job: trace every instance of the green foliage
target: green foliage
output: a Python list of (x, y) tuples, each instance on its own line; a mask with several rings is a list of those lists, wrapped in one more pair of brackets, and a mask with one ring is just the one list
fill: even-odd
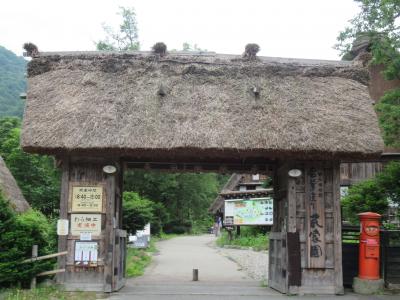
[(360, 183), (352, 186), (349, 190), (348, 195), (343, 198), (342, 203), (343, 212), (345, 219), (353, 223), (358, 223), (358, 218), (357, 214), (363, 212), (375, 212), (381, 214), (385, 212), (388, 206), (388, 201), (386, 197), (384, 189), (377, 184), (376, 180), (367, 180)]
[(360, 13), (350, 21), (350, 26), (346, 27), (344, 31), (340, 33), (336, 47), (343, 53), (349, 53), (352, 45), (354, 41), (361, 36), (367, 36), (372, 45), (371, 49), (373, 57), (373, 63), (385, 65), (384, 75), (389, 79), (400, 78), (400, 54), (398, 50), (400, 47), (400, 28), (398, 24), (400, 15), (400, 0), (354, 0), (360, 4)]
[(393, 90), (385, 93), (385, 94), (376, 105), (376, 109), (378, 113), (379, 118), (380, 126), (382, 130), (384, 140), (386, 145), (394, 147), (400, 147), (400, 88)]
[(385, 166), (384, 171), (378, 174), (376, 178), (377, 185), (384, 189), (386, 196), (392, 201), (400, 205), (400, 161), (393, 161)]
[(349, 190), (348, 194), (342, 201), (343, 212), (345, 219), (353, 223), (358, 223), (358, 218), (356, 214), (369, 211), (384, 214), (388, 208), (389, 200), (400, 204), (400, 162), (394, 161), (386, 165), (383, 171), (380, 173), (373, 179), (368, 180), (352, 186)]
[(96, 45), (97, 50), (106, 51), (119, 51), (140, 50), (140, 45), (138, 39), (138, 31), (136, 18), (136, 14), (134, 8), (130, 8), (120, 7), (120, 12), (118, 13), (122, 18), (122, 22), (119, 26), (119, 30), (116, 32), (114, 29), (107, 25), (103, 24), (103, 28), (106, 35), (105, 39), (97, 42)]
[(228, 234), (225, 230), (221, 235), (216, 241), (217, 245), (221, 247), (225, 245), (228, 245), (242, 247), (250, 247), (257, 251), (268, 250), (269, 241), (267, 233), (261, 233), (259, 228), (252, 227), (241, 227), (241, 232), (240, 236), (234, 236), (230, 242)]
[(143, 275), (145, 269), (151, 262), (151, 257), (149, 254), (147, 250), (142, 249), (128, 248), (127, 255), (126, 277), (135, 277)]
[[(199, 224), (204, 221), (208, 223), (209, 217), (207, 210), (209, 206), (216, 197), (221, 185), (226, 182), (227, 176), (221, 176), (210, 173), (203, 174), (181, 173), (171, 173), (140, 171), (130, 171), (125, 174), (124, 183), (124, 187), (126, 191), (135, 191), (142, 197), (149, 199), (156, 203), (160, 203), (166, 208), (169, 218), (159, 217), (163, 222), (165, 231), (169, 233), (180, 233), (191, 232), (193, 223)], [(209, 226), (213, 225), (211, 220)], [(204, 227), (202, 224), (198, 226)]]
[(163, 204), (158, 202), (152, 202), (153, 213), (153, 217), (151, 221), (151, 233), (154, 234), (159, 235), (162, 233), (164, 224), (168, 223), (170, 219), (170, 216), (167, 210)]
[(25, 259), (31, 257), (32, 245), (36, 244), (39, 248), (39, 255), (47, 254), (55, 249), (54, 229), (43, 214), (33, 210), (18, 215), (12, 211), (2, 195), (0, 193), (0, 287), (5, 287), (14, 286), (19, 283), (26, 284), (34, 274), (51, 269), (54, 261), (50, 260), (24, 264), (20, 263)]
[(65, 292), (54, 286), (48, 287), (40, 287), (33, 289), (23, 289), (17, 288), (0, 291), (0, 299), (9, 300), (64, 300), (93, 300), (97, 299), (95, 292), (85, 292), (81, 291), (73, 292)]
[(20, 99), (19, 94), (26, 91), (26, 82), (25, 75), (27, 62), (23, 57), (18, 57), (12, 52), (1, 46), (0, 47), (0, 113), (0, 117), (9, 116), (17, 116), (21, 117), (23, 112), (24, 101)]
[(134, 234), (138, 230), (142, 230), (146, 224), (152, 221), (154, 217), (153, 203), (149, 200), (140, 197), (137, 193), (133, 192), (124, 192), (123, 195), (123, 228), (127, 230), (129, 233)]
[(20, 138), (20, 121), (16, 118), (0, 118), (0, 156), (2, 156), (11, 172), (15, 178), (25, 197), (32, 207), (41, 211), (46, 215), (50, 216), (54, 215), (56, 210), (59, 206), (59, 196), (60, 176), (59, 172), (54, 166), (54, 159), (50, 157), (30, 154), (23, 152), (19, 144)]

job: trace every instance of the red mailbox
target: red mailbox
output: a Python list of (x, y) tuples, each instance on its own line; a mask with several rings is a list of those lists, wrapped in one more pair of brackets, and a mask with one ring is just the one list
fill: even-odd
[(380, 227), (380, 221), (381, 215), (375, 213), (369, 212), (358, 214), (360, 221), (360, 231), (359, 265), (359, 278), (362, 279), (376, 280), (380, 278), (379, 273), (379, 261), (380, 237), (379, 233)]

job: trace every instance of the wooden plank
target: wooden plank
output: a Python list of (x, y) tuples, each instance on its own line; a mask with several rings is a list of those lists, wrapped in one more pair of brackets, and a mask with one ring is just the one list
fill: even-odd
[[(68, 202), (69, 188), (70, 166), (70, 157), (64, 157), (61, 159), (62, 163), (61, 167), (62, 169), (61, 185), (60, 206), (60, 219), (68, 219)], [(58, 236), (58, 253), (67, 251), (67, 236)], [(60, 269), (65, 269), (67, 257), (63, 256), (59, 256), (57, 260), (57, 264)], [(56, 279), (58, 283), (65, 283), (65, 273), (61, 274), (57, 274)]]
[(33, 257), (29, 259), (24, 260), (22, 263), (27, 263), (37, 261), (48, 259), (56, 257), (63, 256), (68, 254), (68, 251), (62, 251), (64, 252), (60, 252), (52, 254), (42, 256), (38, 257)]
[(114, 274), (114, 266), (115, 244), (115, 232), (114, 227), (116, 222), (115, 215), (115, 175), (107, 175), (106, 180), (106, 201), (107, 205), (106, 216), (106, 223), (105, 236), (109, 238), (105, 240), (106, 246), (105, 266), (104, 273), (104, 292), (112, 292), (115, 285)]
[(342, 232), (341, 208), (340, 199), (340, 166), (339, 162), (334, 162), (333, 165), (333, 213), (334, 231), (333, 235), (334, 243), (334, 260), (335, 280), (334, 285), (336, 294), (344, 294), (343, 281), (342, 258), (342, 240), (341, 236)]
[(314, 163), (310, 163), (308, 167), (308, 173), (306, 179), (306, 188), (307, 192), (306, 195), (308, 202), (307, 229), (307, 248), (308, 268), (325, 268), (325, 222), (324, 199), (324, 170), (321, 165)]
[(300, 247), (299, 232), (287, 232), (287, 242), (288, 264), (288, 287), (295, 286), (301, 286), (301, 256)]
[(296, 180), (293, 178), (288, 178), (288, 193), (287, 197), (288, 205), (288, 226), (287, 231), (292, 233), (296, 232)]
[(43, 276), (56, 274), (61, 273), (63, 273), (67, 270), (65, 269), (57, 269), (55, 270), (54, 270), (42, 272), (36, 275), (37, 276)]

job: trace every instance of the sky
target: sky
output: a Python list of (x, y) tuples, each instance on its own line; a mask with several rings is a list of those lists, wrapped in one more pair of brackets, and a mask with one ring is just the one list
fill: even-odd
[(119, 6), (133, 7), (137, 15), (141, 50), (149, 50), (154, 43), (162, 41), (167, 44), (168, 49), (181, 49), (184, 42), (189, 42), (209, 51), (228, 54), (242, 54), (247, 43), (258, 43), (261, 49), (259, 55), (266, 56), (339, 60), (339, 52), (333, 48), (338, 34), (359, 11), (357, 4), (351, 0), (139, 0), (0, 0), (0, 45), (22, 56), (22, 44), (29, 41), (35, 43), (41, 51), (78, 51), (95, 50), (95, 41), (104, 38), (103, 22), (116, 28), (122, 19), (117, 14)]

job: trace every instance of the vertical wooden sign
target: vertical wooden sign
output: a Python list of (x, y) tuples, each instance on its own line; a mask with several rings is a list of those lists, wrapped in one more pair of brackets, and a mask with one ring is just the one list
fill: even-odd
[(324, 197), (324, 171), (322, 167), (310, 166), (308, 170), (307, 179), (306, 177), (308, 207), (307, 208), (307, 227), (308, 229), (307, 234), (308, 268), (325, 268), (325, 220)]

